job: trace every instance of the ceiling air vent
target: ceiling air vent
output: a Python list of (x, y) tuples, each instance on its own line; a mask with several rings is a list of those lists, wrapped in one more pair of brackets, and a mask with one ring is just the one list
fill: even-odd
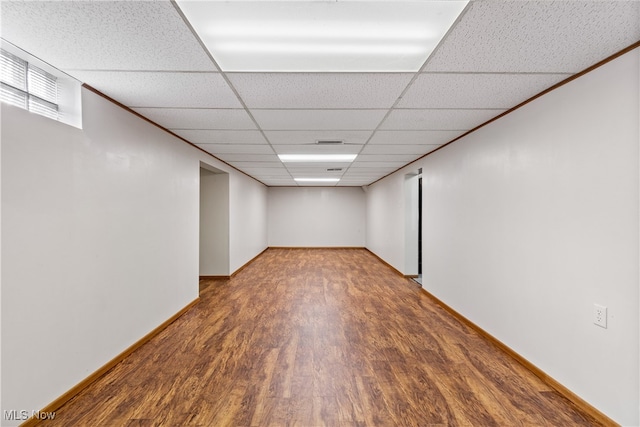
[(316, 144), (321, 145), (340, 145), (344, 144), (344, 141), (340, 140), (318, 140), (317, 139)]
[(325, 169), (329, 172), (337, 171), (341, 171), (344, 169), (342, 168), (327, 168), (329, 169)]

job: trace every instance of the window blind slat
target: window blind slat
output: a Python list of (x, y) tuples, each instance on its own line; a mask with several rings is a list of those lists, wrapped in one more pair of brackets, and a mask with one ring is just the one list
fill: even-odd
[(26, 91), (27, 77), (27, 62), (3, 50), (0, 50), (0, 81), (21, 90)]
[(58, 110), (57, 105), (46, 101), (31, 95), (29, 97), (29, 111), (57, 120), (58, 118)]
[(25, 109), (27, 109), (27, 96), (26, 92), (18, 90), (2, 82), (0, 92), (0, 100), (9, 104)]
[(57, 86), (56, 77), (30, 64), (28, 65), (28, 92), (40, 98), (53, 103), (57, 103)]
[(1, 83), (0, 100), (10, 104), (53, 119), (58, 121), (59, 115), (57, 102), (58, 94), (57, 77), (0, 48), (0, 79)]

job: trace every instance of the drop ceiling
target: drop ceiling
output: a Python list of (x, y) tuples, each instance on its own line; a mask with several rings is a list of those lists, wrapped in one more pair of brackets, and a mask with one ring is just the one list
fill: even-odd
[[(640, 1), (508, 1), (498, 0), (444, 1), (223, 1), (57, 1), (21, 2), (1, 1), (1, 37), (107, 95), (268, 186), (365, 186), (430, 152), (531, 97), (640, 40)], [(358, 154), (353, 163), (334, 162), (282, 163), (278, 154)], [(321, 44), (313, 48), (301, 47), (301, 42), (316, 37)], [(340, 181), (306, 182), (294, 178), (332, 178)], [(341, 140), (340, 146), (318, 145), (318, 140)], [(282, 46), (293, 33), (296, 45), (291, 49)], [(363, 40), (367, 45), (353, 50), (353, 45)], [(443, 24), (438, 36), (435, 24)]]

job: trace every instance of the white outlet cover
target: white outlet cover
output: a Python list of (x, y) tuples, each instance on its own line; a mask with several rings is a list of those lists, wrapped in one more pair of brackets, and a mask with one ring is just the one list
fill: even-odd
[(606, 329), (607, 327), (607, 307), (598, 304), (594, 304), (593, 319), (593, 323), (596, 325)]

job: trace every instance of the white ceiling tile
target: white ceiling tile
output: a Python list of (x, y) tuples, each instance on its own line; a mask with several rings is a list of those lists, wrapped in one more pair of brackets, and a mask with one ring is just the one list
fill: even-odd
[(358, 164), (372, 162), (376, 163), (391, 162), (395, 163), (402, 162), (406, 163), (414, 160), (422, 155), (422, 154), (362, 154), (358, 155), (357, 160)]
[(196, 144), (264, 144), (266, 141), (260, 132), (256, 130), (236, 130), (232, 131), (228, 130), (188, 129), (171, 130), (178, 135)]
[(345, 172), (343, 176), (346, 177), (363, 178), (372, 178), (380, 176), (381, 172), (377, 169), (366, 169), (364, 170), (362, 169), (351, 168)]
[(578, 72), (623, 49), (640, 39), (640, 2), (636, 1), (475, 1), (429, 60), (425, 71), (480, 71), (503, 72)]
[(261, 181), (267, 184), (276, 182), (280, 184), (294, 184), (295, 182), (293, 178), (289, 175), (277, 175), (261, 174), (257, 174)]
[(241, 169), (246, 168), (279, 169), (284, 167), (282, 162), (278, 161), (269, 162), (259, 161), (261, 162), (239, 161), (234, 161), (234, 166), (235, 166)]
[(466, 131), (432, 131), (410, 130), (389, 131), (385, 130), (379, 130), (372, 137), (368, 145), (385, 144), (385, 145), (400, 144), (442, 145), (450, 141), (463, 134)]
[(196, 144), (201, 148), (216, 155), (227, 154), (273, 154), (273, 150), (267, 143), (260, 145), (238, 144)]
[[(386, 153), (391, 154), (399, 152), (394, 148), (399, 147), (404, 151), (411, 151), (406, 147), (410, 146), (394, 145), (370, 145), (371, 149), (367, 154), (381, 154)], [(417, 156), (421, 156), (426, 154), (441, 147), (443, 145), (410, 145), (416, 147), (420, 147), (421, 149)], [(375, 148), (377, 147), (382, 147), (379, 149)]]
[(374, 178), (360, 179), (348, 179), (342, 180), (338, 182), (338, 186), (359, 186), (357, 187), (367, 186), (384, 176), (385, 175), (381, 175), (379, 176)]
[(355, 161), (351, 166), (349, 170), (356, 169), (365, 169), (379, 171), (392, 171), (405, 165), (408, 161), (377, 161), (379, 162), (369, 161), (361, 162)]
[(371, 183), (374, 180), (367, 179), (364, 179), (360, 180), (340, 180), (337, 184), (337, 186), (344, 187), (349, 186), (353, 186), (358, 187), (365, 186)]
[[(263, 179), (272, 182), (277, 181), (283, 183), (291, 183), (291, 184), (295, 183), (294, 178), (289, 175), (290, 176), (279, 175), (275, 175), (261, 174), (263, 175), (258, 175)], [(266, 181), (262, 181), (265, 182), (266, 184)]]
[(261, 179), (259, 180), (268, 186), (297, 186), (297, 184), (292, 178), (290, 179)]
[(373, 145), (369, 144), (364, 148), (359, 156), (359, 160), (363, 160), (362, 155), (422, 155), (427, 151), (438, 146), (412, 144), (408, 145), (393, 144), (385, 145), (381, 144)]
[(216, 71), (215, 67), (170, 1), (30, 1), (24, 2), (0, 1), (2, 37), (59, 69), (146, 70), (177, 70)]
[[(238, 168), (251, 175), (257, 175), (265, 177), (273, 178), (277, 178), (284, 177), (286, 178), (291, 176), (289, 172), (284, 168), (272, 168), (246, 167)], [(234, 166), (238, 167), (236, 162)]]
[(237, 74), (233, 73), (228, 75), (231, 81), (249, 108), (265, 108), (269, 109), (290, 108), (310, 109), (333, 108), (343, 109), (352, 108), (390, 108), (395, 102), (409, 82), (413, 74), (401, 73), (241, 73)]
[(299, 145), (304, 144), (312, 144), (319, 140), (342, 140), (346, 144), (350, 144), (361, 145), (365, 143), (371, 135), (372, 131), (352, 131), (346, 130), (338, 131), (335, 130), (331, 131), (266, 131), (265, 133), (272, 145), (289, 144)]
[(274, 154), (221, 154), (215, 156), (221, 159), (232, 164), (235, 162), (253, 162), (251, 161), (260, 162), (274, 162), (278, 160), (278, 157)]
[(342, 181), (338, 182), (336, 186), (339, 187), (365, 187), (376, 181), (378, 179), (368, 179), (366, 180), (356, 180), (352, 181), (350, 180)]
[(147, 72), (88, 71), (78, 71), (72, 73), (76, 78), (129, 107), (223, 108), (243, 108), (233, 92), (220, 73)]
[(395, 109), (391, 113), (380, 128), (384, 130), (407, 130), (411, 129), (416, 130), (469, 130), (499, 115), (506, 110), (498, 109), (476, 109), (466, 110), (444, 109)]
[(166, 108), (133, 108), (136, 112), (163, 126), (172, 130), (177, 129), (219, 129), (221, 130), (232, 129), (249, 130), (257, 128), (244, 109), (188, 109)]
[(475, 73), (467, 74), (455, 74), (423, 73), (416, 79), (399, 104), (397, 108), (502, 108), (509, 109), (547, 89), (570, 76), (569, 74), (479, 74)]
[(342, 177), (340, 183), (349, 184), (363, 185), (367, 185), (385, 175), (386, 174), (377, 174), (377, 175), (369, 177), (360, 177), (354, 176), (355, 177), (348, 176), (350, 177)]
[(252, 110), (251, 112), (260, 126), (265, 130), (371, 130), (375, 129), (385, 115), (387, 110)]

